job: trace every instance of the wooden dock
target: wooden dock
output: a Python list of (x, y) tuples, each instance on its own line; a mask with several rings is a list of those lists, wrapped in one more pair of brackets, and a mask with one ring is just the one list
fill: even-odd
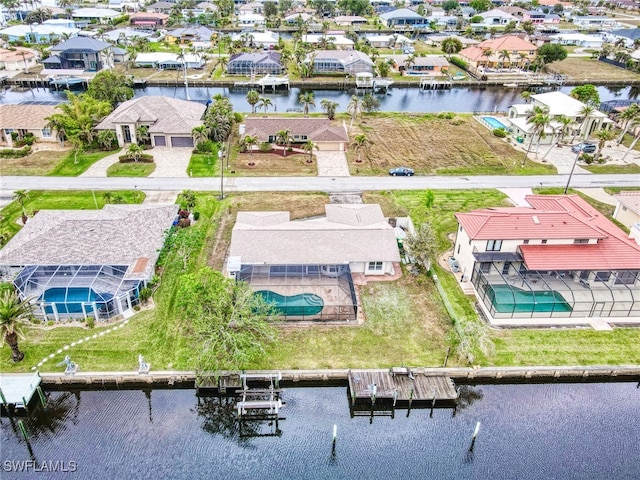
[(33, 374), (0, 374), (0, 404), (4, 410), (15, 409), (27, 411), (32, 398), (37, 391), (42, 395), (40, 388), (41, 378), (37, 372)]
[(349, 390), (353, 404), (364, 401), (373, 403), (380, 401), (403, 404), (434, 402), (451, 402), (456, 400), (458, 395), (453, 381), (450, 377), (442, 375), (430, 375), (413, 371), (405, 367), (395, 367), (389, 370), (350, 370), (348, 376)]

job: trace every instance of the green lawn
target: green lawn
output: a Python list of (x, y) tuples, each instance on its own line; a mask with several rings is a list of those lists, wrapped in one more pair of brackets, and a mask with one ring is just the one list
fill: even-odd
[(640, 174), (640, 165), (634, 164), (620, 165), (613, 164), (603, 165), (579, 165), (590, 172), (596, 174)]
[(110, 166), (107, 171), (107, 177), (147, 177), (156, 170), (156, 164), (152, 162), (135, 162), (133, 163), (116, 163)]
[(111, 155), (117, 152), (117, 150), (112, 151), (98, 151), (78, 154), (76, 159), (73, 151), (69, 152), (53, 170), (48, 173), (49, 176), (77, 176), (85, 172), (91, 165), (109, 155)]
[(209, 154), (196, 153), (192, 155), (188, 166), (187, 171), (191, 177), (213, 177), (221, 175), (218, 164), (217, 150)]

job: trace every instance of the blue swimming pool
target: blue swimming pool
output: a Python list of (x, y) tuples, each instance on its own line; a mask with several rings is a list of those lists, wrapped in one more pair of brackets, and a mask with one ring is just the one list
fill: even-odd
[[(113, 298), (113, 295), (109, 293), (99, 293), (88, 287), (71, 287), (67, 288), (50, 288), (44, 291), (39, 300), (44, 301), (46, 305), (44, 310), (49, 314), (53, 313), (53, 305), (49, 305), (54, 303), (57, 313), (80, 313), (92, 311), (91, 303), (96, 303), (98, 307), (105, 306), (107, 302)], [(83, 310), (83, 304), (85, 305)]]
[(482, 119), (484, 121), (493, 129), (500, 129), (509, 130), (509, 128), (497, 119), (495, 117), (487, 116), (483, 116)]

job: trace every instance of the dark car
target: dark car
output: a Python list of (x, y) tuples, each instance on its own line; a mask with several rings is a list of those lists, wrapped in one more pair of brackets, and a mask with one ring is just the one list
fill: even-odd
[(411, 169), (407, 167), (397, 167), (389, 170), (389, 175), (396, 176), (413, 176), (415, 172)]
[(596, 150), (596, 145), (592, 143), (578, 143), (580, 144), (573, 145), (572, 148), (572, 152), (576, 153), (580, 152), (589, 153), (594, 153)]

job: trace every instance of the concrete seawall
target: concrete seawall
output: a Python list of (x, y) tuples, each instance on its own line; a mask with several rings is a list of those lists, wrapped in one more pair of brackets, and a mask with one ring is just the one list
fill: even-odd
[[(429, 368), (419, 367), (411, 369), (413, 375), (418, 374), (450, 377), (458, 384), (473, 383), (533, 383), (611, 381), (640, 381), (640, 366), (571, 366), (491, 367), (467, 368)], [(197, 375), (195, 371), (153, 371), (147, 374), (139, 374), (134, 371), (124, 372), (79, 372), (73, 375), (46, 373), (41, 374), (43, 386), (52, 389), (63, 389), (69, 387), (103, 388), (107, 389), (120, 388), (194, 388)], [(249, 371), (245, 373), (282, 374), (281, 386), (328, 385), (347, 386), (349, 369), (332, 369), (330, 370), (291, 370)], [(219, 375), (236, 374), (240, 372), (219, 372)]]

